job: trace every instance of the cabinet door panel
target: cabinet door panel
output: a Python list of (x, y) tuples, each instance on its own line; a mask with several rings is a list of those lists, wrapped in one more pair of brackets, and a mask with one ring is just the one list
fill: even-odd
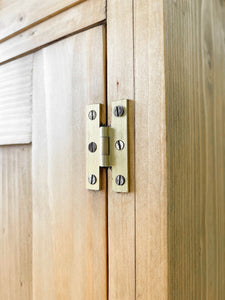
[(100, 26), (63, 40), (39, 51), (34, 56), (33, 93), (33, 136), (32, 155), (33, 177), (33, 291), (34, 299), (44, 299), (48, 300), (63, 299), (106, 299), (107, 290), (106, 259), (107, 240), (106, 235), (106, 203), (105, 176), (103, 182), (103, 190), (98, 193), (87, 191), (85, 187), (85, 112), (87, 103), (104, 102), (105, 95), (104, 52), (104, 28)]

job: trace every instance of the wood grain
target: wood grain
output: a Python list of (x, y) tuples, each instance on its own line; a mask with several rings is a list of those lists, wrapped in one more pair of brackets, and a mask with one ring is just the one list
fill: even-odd
[[(117, 299), (124, 300), (135, 300), (135, 193), (134, 162), (133, 128), (133, 120), (131, 120), (130, 134), (129, 138), (130, 160), (129, 164), (130, 170), (130, 192), (127, 194), (123, 194), (112, 192), (111, 181), (111, 170), (108, 174), (108, 227), (109, 249), (109, 300), (113, 300)], [(111, 101), (124, 98), (134, 100), (134, 74), (133, 51), (133, 6), (132, 1), (109, 0), (107, 3), (107, 54), (108, 76), (108, 104), (109, 122), (110, 124)]]
[(0, 66), (0, 145), (12, 144), (29, 143), (31, 142), (32, 128), (32, 80), (32, 64), (33, 56), (31, 55), (10, 63), (6, 65)]
[(1, 146), (0, 149), (0, 233), (0, 299), (9, 300), (32, 300), (32, 196), (31, 173), (31, 145), (18, 145), (16, 146)]
[(50, 300), (65, 299), (77, 299), (81, 300), (92, 299), (107, 299), (107, 240), (106, 217), (106, 177), (103, 175), (103, 190), (97, 193), (86, 190), (85, 183), (85, 119), (86, 105), (90, 103), (105, 103), (105, 79), (104, 28), (100, 26), (66, 39), (39, 51), (34, 55), (33, 134), (32, 162), (33, 168), (33, 290), (34, 299), (46, 299)]
[(28, 27), (30, 27), (34, 24), (41, 22), (52, 16), (81, 2), (83, 2), (80, 0), (22, 0), (1, 0), (0, 19), (0, 42), (5, 39), (23, 30)]
[(166, 148), (166, 116), (165, 93), (164, 60), (164, 31), (163, 8), (163, 1), (153, 0), (149, 1), (143, 0), (136, 0), (134, 3), (134, 49), (135, 71), (135, 164), (136, 190), (136, 298), (141, 300), (155, 299), (166, 300), (168, 292), (168, 280), (167, 235), (167, 171)]
[(87, 27), (93, 26), (101, 22), (105, 19), (105, 0), (89, 0), (74, 7), (51, 18), (40, 24), (36, 25), (31, 28), (12, 38), (0, 44), (0, 64), (14, 58), (33, 51), (43, 46), (68, 35), (89, 28)]
[(224, 1), (197, 0), (199, 1), (164, 1), (165, 9), (165, 39), (166, 73), (167, 132), (168, 142), (168, 217), (169, 277), (169, 299), (190, 300), (198, 299), (221, 300), (225, 297), (225, 192), (224, 186), (225, 178), (225, 87), (224, 83), (225, 73), (225, 5)]

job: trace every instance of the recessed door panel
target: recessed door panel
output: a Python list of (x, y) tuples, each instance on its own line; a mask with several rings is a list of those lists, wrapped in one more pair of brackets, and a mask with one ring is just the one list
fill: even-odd
[(107, 288), (106, 259), (107, 238), (106, 231), (106, 202), (105, 177), (103, 181), (103, 190), (98, 193), (87, 191), (85, 185), (85, 113), (87, 104), (98, 102), (104, 103), (105, 96), (104, 43), (104, 28), (100, 26), (50, 45), (34, 54), (33, 93), (33, 133), (32, 156), (33, 178), (33, 289), (34, 299), (44, 299), (48, 300), (63, 299), (106, 299)]

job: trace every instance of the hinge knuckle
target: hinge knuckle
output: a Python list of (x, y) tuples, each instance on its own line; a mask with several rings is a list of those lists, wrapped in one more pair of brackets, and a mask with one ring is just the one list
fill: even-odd
[(110, 166), (109, 161), (110, 163), (109, 158), (110, 152), (109, 145), (110, 141), (109, 134), (109, 128), (107, 127), (100, 127), (100, 167), (108, 167)]

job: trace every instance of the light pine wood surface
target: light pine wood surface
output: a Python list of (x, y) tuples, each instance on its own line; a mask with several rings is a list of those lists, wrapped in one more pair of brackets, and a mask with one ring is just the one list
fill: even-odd
[(30, 143), (32, 138), (32, 116), (31, 118), (32, 110), (32, 65), (33, 55), (28, 56), (0, 67), (0, 145), (27, 143)]
[(221, 300), (225, 298), (225, 150), (225, 1), (197, 0), (199, 1), (164, 1), (165, 7), (165, 41), (166, 75), (167, 134), (168, 144), (168, 245), (169, 285), (168, 298), (175, 300)]
[(107, 299), (107, 253), (106, 210), (106, 189), (105, 176), (103, 176), (103, 190), (97, 193), (86, 190), (85, 183), (85, 119), (86, 105), (90, 103), (104, 103), (105, 96), (104, 28), (100, 26), (66, 39), (37, 52), (34, 56), (33, 125), (32, 161), (33, 187), (33, 298), (50, 300), (65, 299), (78, 300), (95, 299)]
[(168, 282), (167, 233), (167, 170), (166, 147), (166, 117), (165, 94), (164, 60), (163, 1), (155, 0), (148, 1), (144, 0), (136, 0), (134, 3), (134, 50), (135, 72), (135, 156), (136, 216), (136, 299), (143, 300), (151, 300), (155, 299), (166, 300), (168, 291)]
[[(0, 20), (0, 36), (12, 35), (0, 44), (0, 140), (0, 144), (33, 143), (29, 145), (0, 146), (0, 299), (7, 300), (90, 300), (153, 300), (224, 300), (225, 290), (225, 107), (225, 2), (218, 0), (174, 1), (158, 0), (97, 0), (55, 2), (50, 1), (40, 2), (40, 8), (28, 18), (25, 10), (19, 27), (16, 21), (6, 30), (9, 13)], [(130, 193), (121, 194), (112, 192), (111, 181), (111, 170), (103, 171), (103, 190), (99, 192), (87, 191), (85, 187), (85, 120), (86, 104), (105, 103), (103, 114), (104, 124), (111, 123), (111, 101), (124, 98), (131, 99), (130, 112), (135, 111), (135, 118), (129, 127)], [(4, 2), (2, 11), (15, 7), (15, 1)], [(33, 112), (32, 131), (31, 137), (31, 108)], [(21, 34), (13, 34), (22, 29)]]
[(50, 17), (59, 13), (66, 9), (67, 9), (86, 0), (1, 0), (0, 19), (0, 42), (5, 39), (10, 37), (27, 28), (32, 26), (33, 24), (44, 21)]
[(1, 146), (0, 149), (0, 232), (0, 299), (9, 300), (32, 300), (32, 194), (31, 171), (31, 145), (17, 145), (15, 146)]
[(99, 23), (105, 20), (106, 16), (105, 11), (105, 0), (88, 0), (66, 11), (51, 18), (40, 24), (34, 26), (22, 33), (10, 39), (0, 43), (0, 64), (19, 56), (26, 54), (54, 41), (64, 37), (70, 34), (86, 29)]
[[(109, 300), (113, 300), (117, 299), (124, 300), (135, 300), (135, 191), (134, 160), (133, 129), (131, 126), (129, 139), (130, 143), (129, 147), (130, 151), (130, 161), (129, 165), (130, 171), (130, 192), (127, 194), (116, 193), (112, 192), (111, 181), (111, 171), (108, 172), (108, 227), (109, 251), (108, 255), (109, 259)], [(107, 3), (107, 48), (108, 84), (108, 120), (110, 125), (111, 101), (124, 98), (129, 99), (134, 103), (134, 72), (133, 49), (133, 12), (132, 1), (109, 0)]]

